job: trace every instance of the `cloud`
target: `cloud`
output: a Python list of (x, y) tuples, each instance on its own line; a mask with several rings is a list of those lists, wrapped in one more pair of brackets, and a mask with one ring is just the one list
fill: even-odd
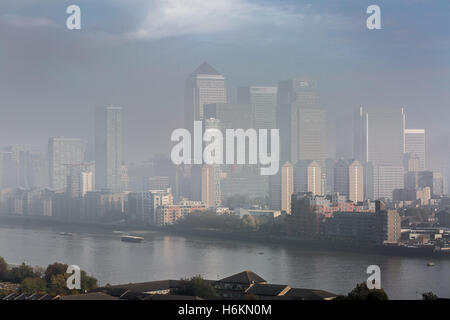
[(14, 27), (20, 27), (24, 28), (35, 27), (45, 27), (54, 26), (55, 24), (52, 20), (45, 17), (28, 17), (10, 14), (7, 14), (0, 16), (0, 21), (1, 21), (7, 25)]
[(252, 27), (263, 26), (281, 27), (292, 26), (301, 26), (308, 23), (326, 23), (331, 21), (325, 15), (308, 13), (312, 7), (307, 5), (302, 8), (292, 5), (272, 4), (247, 0), (163, 0), (155, 0), (143, 22), (137, 30), (126, 34), (128, 38), (148, 39), (150, 40), (177, 36), (211, 34)]
[[(285, 35), (299, 34), (306, 31), (309, 35), (322, 30), (332, 30), (345, 28), (348, 23), (348, 18), (338, 13), (323, 12), (319, 7), (310, 4), (293, 1), (252, 0), (99, 0), (94, 4), (87, 0), (78, 0), (83, 14), (83, 28), (89, 31), (89, 35), (101, 36), (112, 41), (133, 40), (154, 40), (181, 36), (229, 34), (238, 35), (248, 35), (256, 32), (261, 41), (268, 41), (278, 31)], [(52, 19), (38, 16), (33, 17), (14, 15), (17, 10), (9, 11), (13, 14), (5, 14), (0, 16), (0, 21), (12, 27), (46, 27), (64, 23), (63, 19), (66, 15), (65, 11), (57, 11), (50, 0), (22, 0), (20, 10), (27, 13), (40, 12), (47, 12)], [(14, 1), (8, 0), (10, 10), (14, 9)]]

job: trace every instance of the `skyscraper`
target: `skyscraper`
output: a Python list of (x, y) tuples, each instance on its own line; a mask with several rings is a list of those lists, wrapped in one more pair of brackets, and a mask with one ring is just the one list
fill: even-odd
[(324, 110), (319, 107), (318, 97), (316, 91), (316, 83), (308, 80), (294, 79), (280, 82), (278, 88), (278, 98), (277, 125), (280, 130), (280, 159), (283, 161), (290, 161), (295, 164), (298, 160), (311, 160), (324, 161), (326, 154), (326, 115)]
[(441, 172), (434, 171), (433, 174), (433, 189), (432, 187), (433, 195), (436, 196), (442, 196), (445, 194), (444, 191), (444, 180), (443, 176)]
[(336, 159), (349, 159), (353, 157), (353, 125), (351, 116), (338, 116), (336, 119), (336, 133), (335, 137), (336, 155)]
[(294, 193), (303, 193), (310, 192), (315, 195), (322, 195), (322, 172), (321, 167), (317, 161), (305, 160), (299, 160), (294, 167)]
[(403, 108), (391, 109), (376, 108), (366, 109), (361, 107), (355, 112), (354, 125), (354, 151), (356, 159), (365, 166), (366, 170), (365, 174), (366, 182), (365, 181), (366, 198), (381, 199), (379, 198), (392, 199), (392, 193), (394, 189), (402, 189), (404, 185), (403, 174), (404, 170), (403, 163), (405, 116)]
[[(216, 103), (212, 104), (204, 104), (204, 112), (205, 120), (208, 120), (212, 118), (218, 120), (220, 123), (220, 127), (219, 129), (223, 130), (223, 134), (225, 135), (224, 130), (229, 129), (245, 129), (253, 128), (253, 117), (252, 106), (249, 104), (223, 103)], [(203, 129), (208, 129), (205, 125)]]
[(81, 163), (72, 164), (66, 166), (67, 174), (67, 182), (66, 191), (67, 195), (71, 198), (79, 198), (85, 196), (87, 192), (94, 191), (94, 162), (83, 162)]
[(418, 158), (418, 167), (419, 171), (426, 170), (426, 136), (425, 129), (405, 129), (404, 134), (405, 141), (404, 148), (404, 153)]
[(294, 191), (294, 168), (290, 162), (286, 162), (282, 167), (277, 174), (269, 176), (269, 193), (270, 209), (275, 210), (283, 210), (290, 215), (291, 209), (291, 197)]
[(67, 186), (68, 166), (80, 163), (84, 160), (85, 145), (80, 139), (60, 138), (50, 138), (48, 145), (49, 175), (49, 181), (50, 187), (56, 191), (61, 192), (65, 190)]
[(270, 87), (248, 86), (238, 88), (237, 93), (237, 102), (241, 104), (251, 104), (253, 111), (253, 127), (256, 129), (276, 129), (276, 117), (277, 95), (277, 87)]
[(356, 160), (341, 160), (336, 163), (334, 171), (334, 191), (339, 193), (348, 197), (348, 199), (354, 202), (364, 201), (364, 169), (362, 165)]
[(210, 165), (204, 165), (201, 171), (201, 199), (207, 207), (214, 207), (219, 206), (221, 202), (220, 187), (219, 183), (221, 182), (217, 178), (217, 173), (214, 166)]
[(287, 162), (281, 167), (281, 210), (285, 210), (287, 214), (291, 214), (291, 198), (294, 191), (294, 170), (292, 164)]
[(96, 189), (107, 189), (114, 192), (122, 191), (122, 108), (109, 106), (109, 107), (96, 108), (95, 121), (95, 175)]
[(355, 144), (359, 146), (355, 149), (355, 158), (361, 162), (370, 162), (375, 166), (381, 165), (384, 166), (401, 166), (403, 162), (404, 142), (405, 116), (403, 108), (391, 109), (366, 109), (361, 107), (356, 114), (356, 122), (360, 122), (355, 127)]
[(279, 170), (277, 174), (269, 176), (269, 208), (273, 210), (281, 210), (281, 170)]
[(34, 152), (32, 146), (20, 145), (6, 146), (0, 150), (0, 188), (5, 188), (9, 187), (14, 188), (18, 187), (28, 189), (38, 187), (48, 187), (48, 162), (45, 155), (38, 152)]
[(198, 120), (204, 120), (204, 105), (214, 103), (227, 103), (227, 97), (225, 85), (225, 77), (207, 63), (203, 62), (188, 78), (185, 87), (184, 115), (185, 121), (185, 128), (191, 130), (193, 126), (193, 121)]
[(374, 199), (393, 199), (393, 191), (396, 189), (404, 189), (404, 174), (403, 167), (389, 166), (374, 166), (372, 178), (373, 196)]

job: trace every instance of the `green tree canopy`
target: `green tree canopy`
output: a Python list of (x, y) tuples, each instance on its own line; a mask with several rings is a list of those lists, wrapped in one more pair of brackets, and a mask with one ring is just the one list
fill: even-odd
[(7, 280), (8, 270), (8, 265), (4, 259), (2, 258), (4, 257), (0, 257), (0, 281), (3, 281)]
[(427, 292), (422, 294), (422, 300), (436, 300), (438, 299), (437, 295), (436, 295), (432, 292)]
[(47, 283), (50, 283), (53, 276), (60, 275), (64, 275), (66, 272), (68, 268), (68, 266), (69, 265), (56, 262), (55, 263), (48, 265), (47, 269), (45, 271), (44, 278)]
[(358, 284), (357, 285), (347, 296), (343, 295), (338, 296), (335, 300), (389, 300), (388, 296), (387, 295), (384, 290), (385, 289), (368, 289), (368, 288), (365, 282), (364, 283)]
[(82, 292), (84, 292), (92, 290), (96, 288), (97, 288), (98, 283), (96, 278), (93, 277), (88, 275), (85, 271), (81, 270), (81, 288)]
[(37, 277), (33, 278), (29, 277), (30, 278), (25, 278), (22, 282), (20, 288), (20, 292), (30, 294), (34, 293), (39, 294), (43, 294), (47, 292), (47, 283), (42, 279)]
[[(67, 280), (71, 274), (66, 273), (69, 265), (56, 262), (49, 265), (45, 272), (44, 279), (47, 281), (49, 289), (53, 294), (65, 294), (74, 293), (77, 291), (75, 290), (70, 291), (67, 287)], [(84, 270), (81, 270), (81, 292), (88, 291), (97, 288), (97, 279), (88, 275)]]
[(216, 293), (214, 288), (209, 282), (205, 280), (199, 275), (198, 275), (188, 279), (182, 279), (178, 292), (179, 295), (196, 296), (201, 297), (207, 299), (216, 297)]
[(35, 278), (39, 275), (35, 273), (32, 267), (27, 265), (23, 262), (20, 266), (12, 268), (7, 277), (9, 281), (13, 282), (14, 283), (22, 283), (22, 281), (26, 278)]

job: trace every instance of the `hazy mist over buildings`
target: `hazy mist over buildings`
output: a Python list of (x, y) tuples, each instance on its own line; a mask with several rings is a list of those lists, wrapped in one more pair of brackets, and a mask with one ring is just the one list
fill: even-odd
[[(228, 300), (340, 300), (413, 299), (433, 300), (450, 297), (450, 54), (450, 1), (433, 0), (0, 0), (0, 300), (98, 299), (177, 300), (227, 299), (217, 316), (262, 315), (260, 304), (249, 303), (244, 310)], [(215, 310), (211, 307), (178, 314), (203, 316), (198, 310)]]
[[(366, 8), (372, 1), (282, 1), (222, 0), (211, 1), (149, 0), (123, 1), (75, 1), (82, 9), (82, 30), (70, 31), (66, 29), (66, 8), (74, 1), (26, 0), (3, 0), (0, 4), (0, 145), (30, 144), (46, 151), (48, 137), (79, 138), (89, 143), (88, 150), (92, 149), (94, 133), (94, 111), (96, 107), (112, 105), (123, 108), (123, 154), (125, 162), (143, 161), (157, 153), (168, 153), (171, 147), (170, 136), (173, 129), (183, 127), (183, 102), (185, 82), (190, 73), (205, 60), (225, 76), (229, 103), (236, 101), (236, 88), (244, 86), (277, 86), (280, 81), (298, 77), (316, 80), (321, 107), (326, 110), (330, 137), (334, 136), (335, 116), (350, 115), (358, 106), (372, 107), (405, 108), (407, 128), (426, 128), (428, 135), (432, 166), (448, 165), (449, 154), (450, 48), (448, 17), (450, 2), (440, 1), (441, 10), (430, 10), (431, 3), (427, 1), (376, 1), (382, 7), (383, 29), (373, 33), (365, 28)], [(328, 154), (334, 155), (334, 141), (328, 139)]]

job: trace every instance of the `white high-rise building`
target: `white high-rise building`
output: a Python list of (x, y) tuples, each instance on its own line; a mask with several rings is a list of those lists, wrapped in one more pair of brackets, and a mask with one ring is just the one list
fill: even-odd
[(403, 188), (404, 184), (403, 176), (404, 172), (403, 162), (404, 156), (404, 142), (405, 116), (403, 108), (391, 109), (376, 108), (366, 109), (361, 107), (355, 114), (354, 131), (354, 151), (356, 159), (360, 161), (366, 168), (365, 176), (366, 180), (365, 187), (366, 193), (365, 197), (376, 199), (382, 198), (391, 199), (393, 190)]
[(364, 200), (364, 169), (362, 165), (356, 160), (340, 160), (335, 164), (334, 175), (334, 191), (346, 196), (350, 201), (357, 202)]
[(96, 189), (106, 189), (113, 192), (120, 192), (122, 189), (122, 108), (109, 106), (105, 108), (97, 108), (95, 116), (95, 177)]
[(281, 171), (281, 210), (284, 210), (287, 214), (291, 214), (291, 199), (294, 192), (294, 169), (291, 163), (287, 162), (282, 166)]
[(86, 172), (81, 172), (80, 181), (80, 194), (81, 196), (85, 196), (87, 192), (93, 191), (94, 189), (94, 176), (92, 171), (88, 171)]
[(55, 137), (49, 139), (48, 148), (49, 172), (49, 183), (51, 188), (59, 192), (66, 191), (67, 183), (68, 168), (72, 165), (81, 163), (84, 159), (85, 145), (80, 139), (62, 138), (53, 138)]
[(84, 162), (82, 163), (78, 163), (67, 166), (67, 183), (66, 192), (69, 196), (73, 198), (77, 198), (84, 197), (88, 191), (89, 192), (94, 191), (94, 176), (95, 166), (93, 162)]
[(269, 176), (269, 193), (270, 209), (275, 210), (284, 210), (287, 214), (291, 214), (291, 198), (294, 191), (294, 168), (290, 162), (286, 162), (280, 169), (278, 173), (274, 175)]
[(205, 204), (208, 208), (220, 206), (221, 202), (220, 185), (220, 181), (218, 175), (219, 173), (216, 166), (212, 165), (204, 165), (201, 170), (201, 199)]
[(322, 195), (322, 169), (320, 165), (317, 161), (308, 161), (302, 160), (298, 161), (294, 167), (294, 193), (303, 192), (310, 192), (314, 195)]
[(425, 129), (405, 129), (404, 136), (405, 140), (404, 149), (404, 153), (418, 158), (418, 170), (421, 171), (426, 170), (426, 134)]
[(193, 126), (193, 122), (205, 119), (204, 118), (204, 104), (223, 103), (227, 103), (227, 97), (225, 85), (225, 77), (207, 63), (204, 62), (189, 76), (186, 82), (185, 89), (184, 114), (185, 122), (185, 128), (191, 130)]

